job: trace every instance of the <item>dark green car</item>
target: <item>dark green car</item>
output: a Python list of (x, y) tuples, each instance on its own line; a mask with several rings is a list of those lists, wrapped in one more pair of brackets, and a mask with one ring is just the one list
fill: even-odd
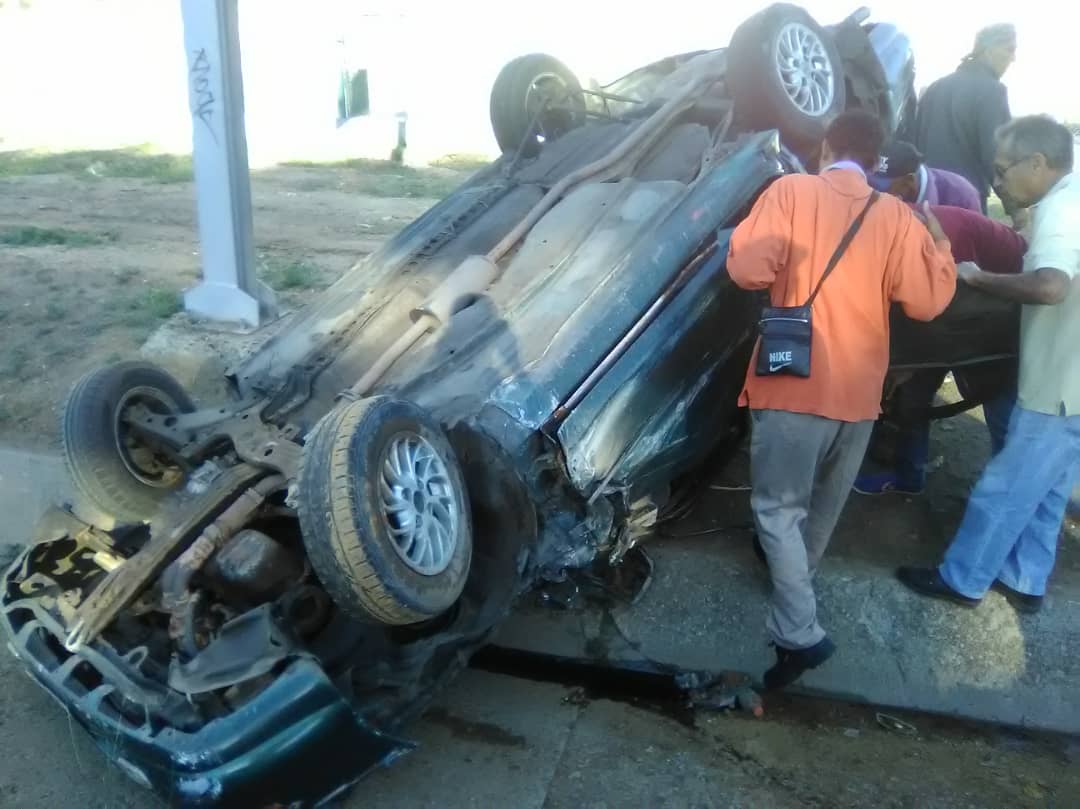
[(682, 485), (733, 447), (745, 423), (736, 401), (756, 335), (759, 299), (735, 287), (724, 270), (729, 234), (772, 179), (799, 170), (824, 120), (844, 106), (870, 106), (897, 128), (910, 110), (910, 51), (902, 34), (858, 15), (826, 30), (796, 7), (779, 5), (748, 20), (727, 49), (675, 57), (643, 68), (604, 90), (585, 92), (556, 60), (534, 55), (509, 64), (492, 91), (492, 120), (505, 153), (344, 276), (229, 374), (230, 401), (198, 404), (163, 370), (139, 361), (109, 366), (80, 379), (64, 407), (63, 441), (76, 499), (43, 515), (31, 544), (4, 575), (0, 617), (17, 657), (130, 777), (177, 805), (315, 805), (411, 748), (399, 737), (438, 687), (487, 641), (517, 598), (538, 583), (593, 564), (609, 570), (641, 542)]

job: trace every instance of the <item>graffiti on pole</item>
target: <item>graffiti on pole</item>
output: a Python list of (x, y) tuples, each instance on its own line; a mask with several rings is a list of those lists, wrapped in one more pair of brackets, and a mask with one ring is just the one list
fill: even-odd
[(216, 143), (218, 142), (217, 134), (214, 127), (215, 97), (210, 87), (210, 74), (212, 67), (205, 48), (201, 48), (193, 52), (189, 75), (192, 97), (192, 114), (205, 125)]

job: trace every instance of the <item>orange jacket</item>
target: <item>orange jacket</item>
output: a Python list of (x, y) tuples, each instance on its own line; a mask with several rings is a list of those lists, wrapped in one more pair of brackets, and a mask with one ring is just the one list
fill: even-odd
[[(746, 407), (812, 414), (847, 422), (877, 419), (889, 355), (889, 311), (892, 301), (901, 304), (908, 317), (930, 321), (944, 310), (955, 293), (956, 269), (947, 240), (936, 244), (925, 227), (899, 199), (884, 194), (869, 211), (861, 227), (814, 302), (810, 377), (804, 378), (784, 375), (760, 377), (755, 374), (756, 351), (739, 402)], [(819, 176), (791, 175), (780, 178), (760, 196), (748, 217), (733, 232), (726, 264), (733, 282), (746, 289), (769, 289), (773, 306), (803, 306), (848, 227), (865, 205), (871, 191), (862, 174), (852, 169), (833, 169)]]

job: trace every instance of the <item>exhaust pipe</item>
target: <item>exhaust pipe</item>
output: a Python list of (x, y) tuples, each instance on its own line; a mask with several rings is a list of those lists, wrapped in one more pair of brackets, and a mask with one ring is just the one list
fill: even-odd
[(363, 397), (402, 355), (430, 330), (434, 330), (443, 325), (456, 313), (467, 307), (489, 287), (499, 274), (498, 266), (486, 256), (470, 256), (463, 261), (431, 294), (426, 300), (411, 312), (412, 326), (388, 348), (357, 382), (341, 394), (340, 398), (354, 400)]
[(720, 79), (723, 74), (705, 69), (697, 72), (686, 85), (605, 156), (570, 173), (557, 182), (511, 231), (484, 256), (469, 256), (440, 284), (428, 299), (411, 313), (413, 325), (391, 345), (356, 383), (338, 397), (353, 400), (363, 396), (376, 384), (395, 362), (429, 331), (444, 325), (454, 313), (464, 308), (499, 278), (501, 271), (497, 265), (555, 204), (576, 186), (617, 166), (635, 151), (650, 147), (653, 141), (705, 86)]

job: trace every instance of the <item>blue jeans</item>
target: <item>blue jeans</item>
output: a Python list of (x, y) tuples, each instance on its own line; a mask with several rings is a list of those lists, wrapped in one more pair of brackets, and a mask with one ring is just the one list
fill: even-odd
[(1018, 592), (1042, 597), (1055, 561), (1057, 545), (1067, 503), (1080, 468), (1080, 416), (1052, 416), (1016, 407), (1013, 412), (1004, 446), (989, 463), (969, 499), (962, 523), (939, 568), (943, 580), (961, 595), (980, 599), (996, 579)]
[[(896, 454), (895, 473), (898, 480), (915, 489), (921, 489), (925, 486), (929, 461), (930, 423), (923, 421), (906, 427), (898, 436)], [(991, 455), (997, 455), (1003, 447), (1012, 411), (1015, 405), (1015, 392), (999, 397), (983, 404), (986, 425), (990, 435)]]

